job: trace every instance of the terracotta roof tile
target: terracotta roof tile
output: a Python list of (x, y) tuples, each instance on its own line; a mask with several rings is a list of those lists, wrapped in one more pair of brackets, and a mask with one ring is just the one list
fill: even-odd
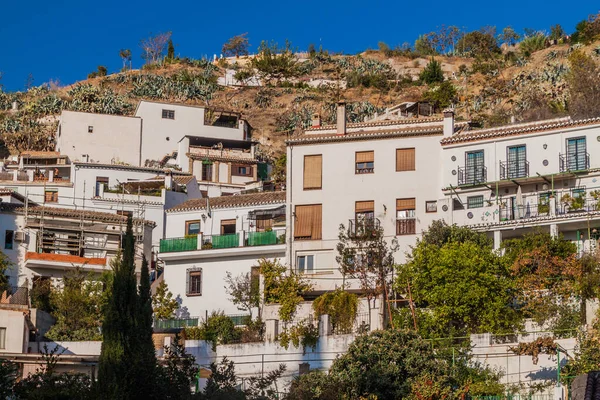
[(228, 156), (204, 155), (192, 153), (185, 154), (191, 159), (196, 160), (205, 160), (216, 161), (233, 162), (255, 164), (259, 161), (253, 158), (238, 157)]
[[(438, 117), (433, 117), (431, 118), (411, 118), (392, 120), (388, 120), (367, 122), (351, 123), (347, 124), (347, 129), (355, 128), (368, 127), (388, 126), (395, 125), (417, 124), (438, 122), (442, 122), (444, 118)], [(305, 130), (308, 131), (315, 131), (335, 129), (336, 125), (325, 125), (318, 127), (312, 127)]]
[(26, 252), (26, 260), (36, 260), (56, 262), (63, 262), (68, 263), (79, 264), (96, 265), (105, 266), (107, 259), (105, 258), (88, 258), (64, 254), (44, 253)]
[(489, 139), (498, 137), (515, 136), (519, 135), (549, 131), (565, 128), (570, 128), (593, 125), (600, 125), (600, 118), (594, 118), (579, 120), (573, 120), (569, 117), (550, 120), (538, 121), (537, 122), (505, 126), (496, 128), (468, 131), (464, 131), (451, 137), (442, 139), (441, 144), (446, 145), (458, 143)]
[[(50, 151), (25, 151), (21, 153), (22, 158), (23, 157), (30, 158), (60, 158), (61, 156), (60, 152)], [(61, 157), (65, 157), (67, 156), (63, 156)]]
[(382, 139), (386, 139), (400, 137), (430, 136), (443, 134), (443, 125), (419, 127), (412, 127), (401, 129), (387, 130), (367, 131), (349, 132), (345, 134), (325, 134), (321, 135), (313, 134), (304, 134), (298, 137), (286, 141), (286, 144), (292, 144), (297, 145), (323, 143), (369, 140)]
[[(286, 193), (283, 191), (278, 191), (276, 192), (264, 192), (240, 195), (213, 197), (208, 200), (211, 209), (220, 208), (230, 208), (242, 206), (246, 206), (272, 204), (281, 204), (286, 202)], [(179, 212), (206, 209), (207, 201), (206, 197), (199, 199), (192, 199), (170, 209), (166, 212)]]

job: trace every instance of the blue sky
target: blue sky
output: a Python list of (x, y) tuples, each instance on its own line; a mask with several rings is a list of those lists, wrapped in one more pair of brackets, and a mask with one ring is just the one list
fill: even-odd
[(111, 73), (117, 71), (122, 64), (118, 54), (120, 48), (132, 48), (134, 68), (141, 65), (139, 40), (160, 31), (172, 31), (177, 54), (197, 58), (218, 54), (223, 42), (233, 35), (247, 32), (253, 49), (263, 40), (291, 41), (294, 47), (305, 49), (310, 42), (336, 52), (355, 53), (368, 48), (376, 48), (379, 40), (392, 46), (413, 41), (419, 34), (428, 32), (443, 24), (454, 25), (473, 30), (485, 25), (494, 25), (500, 28), (509, 25), (520, 31), (524, 28), (548, 29), (551, 24), (559, 23), (570, 33), (576, 23), (600, 9), (597, 2), (585, 0), (576, 2), (507, 0), (493, 3), (472, 0), (409, 2), (375, 0), (367, 1), (318, 1), (314, 0), (292, 1), (210, 1), (104, 0), (100, 1), (78, 0), (40, 0), (18, 1), (3, 0), (0, 9), (0, 70), (5, 74), (1, 82), (8, 91), (22, 90), (31, 72), (35, 86), (54, 79), (66, 85), (84, 78), (99, 65), (106, 65)]

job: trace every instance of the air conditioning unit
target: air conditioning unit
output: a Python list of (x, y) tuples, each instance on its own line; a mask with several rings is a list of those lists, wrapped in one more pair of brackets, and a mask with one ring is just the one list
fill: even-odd
[(26, 240), (26, 233), (22, 231), (18, 231), (14, 233), (14, 240), (17, 241), (22, 242)]

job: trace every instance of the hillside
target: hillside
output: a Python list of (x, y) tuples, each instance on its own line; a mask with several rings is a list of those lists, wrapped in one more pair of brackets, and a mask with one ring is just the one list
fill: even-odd
[[(31, 88), (27, 92), (9, 93), (0, 92), (0, 136), (3, 140), (0, 156), (25, 150), (51, 148), (56, 127), (56, 118), (63, 109), (124, 115), (132, 115), (140, 99), (167, 101), (201, 105), (242, 113), (254, 129), (254, 136), (262, 143), (261, 150), (271, 158), (283, 153), (285, 137), (299, 132), (309, 124), (313, 113), (320, 113), (325, 123), (335, 122), (335, 103), (340, 100), (347, 101), (350, 121), (362, 120), (401, 102), (421, 100), (436, 92), (440, 85), (427, 85), (419, 81), (419, 76), (431, 60), (431, 56), (419, 57), (413, 53), (401, 54), (391, 51), (368, 51), (356, 56), (330, 55), (326, 53), (293, 54), (286, 67), (293, 68), (293, 73), (281, 77), (274, 72), (263, 74), (249, 67), (251, 59), (247, 57), (224, 59), (215, 64), (204, 60), (175, 59), (120, 73), (84, 80), (62, 88), (52, 84)], [(584, 46), (564, 44), (552, 45), (524, 57), (520, 55), (518, 47), (504, 47), (500, 54), (490, 59), (448, 56), (436, 56), (446, 79), (456, 90), (451, 100), (459, 119), (477, 121), (486, 126), (508, 123), (513, 116), (517, 122), (567, 113), (568, 93), (566, 78), (569, 68), (568, 55), (578, 48), (595, 59), (600, 42)], [(246, 79), (233, 86), (219, 85), (226, 75), (241, 71), (246, 73)], [(439, 100), (437, 111), (448, 105)], [(249, 86), (260, 78), (261, 86)], [(14, 101), (18, 104), (18, 111), (11, 110)]]

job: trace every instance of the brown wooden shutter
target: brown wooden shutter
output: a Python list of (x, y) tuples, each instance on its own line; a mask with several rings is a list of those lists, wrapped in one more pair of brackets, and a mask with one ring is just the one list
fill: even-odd
[(415, 198), (406, 198), (404, 199), (397, 199), (396, 205), (397, 207), (397, 211), (408, 210), (415, 210), (415, 206), (416, 202), (415, 203)]
[(374, 212), (374, 201), (357, 201), (355, 204), (355, 211), (356, 213), (363, 212)]
[(322, 205), (318, 205), (308, 205), (296, 206), (295, 211), (295, 215), (294, 238), (301, 239), (309, 239), (313, 240), (322, 238)]
[(415, 171), (415, 148), (408, 148), (406, 149), (396, 149), (396, 171)]
[(356, 152), (356, 163), (374, 162), (374, 151), (364, 151), (362, 152)]
[(304, 157), (304, 189), (321, 189), (322, 185), (322, 155), (308, 155)]

